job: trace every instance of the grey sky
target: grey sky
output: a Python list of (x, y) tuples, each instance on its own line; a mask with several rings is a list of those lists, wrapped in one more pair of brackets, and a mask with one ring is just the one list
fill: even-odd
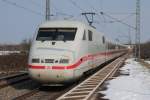
[[(44, 17), (45, 11), (45, 0), (8, 0), (6, 1), (11, 1), (16, 3), (17, 4), (22, 7), (28, 8), (28, 9), (20, 8), (9, 4), (5, 2), (3, 1), (5, 0), (0, 0), (0, 44), (3, 43), (18, 43), (27, 38), (31, 38), (35, 32), (36, 29), (40, 23), (44, 21), (45, 15)], [(72, 19), (86, 21), (84, 17), (80, 15), (82, 14), (81, 13), (85, 11), (90, 12), (88, 11), (93, 11), (97, 13), (103, 11), (112, 16), (113, 17), (120, 19), (124, 19), (123, 21), (133, 26), (135, 26), (135, 15), (130, 13), (135, 13), (136, 0), (51, 0), (51, 12), (54, 16), (52, 17), (53, 21), (55, 19), (67, 19), (71, 18)], [(106, 34), (107, 37), (114, 39), (119, 38), (119, 40), (123, 42), (127, 40), (126, 36), (128, 35), (129, 29), (127, 26), (121, 24), (116, 22), (110, 23), (110, 21), (115, 21), (105, 16), (104, 17), (100, 14), (95, 16), (94, 21), (96, 23), (92, 24), (97, 27), (98, 30)], [(149, 29), (150, 24), (149, 21), (150, 15), (149, 10), (150, 0), (141, 0), (141, 25), (142, 23), (141, 32), (142, 36), (141, 39), (142, 41), (146, 41), (150, 40)], [(131, 34), (133, 41), (135, 36), (135, 31), (131, 29)], [(32, 10), (33, 11), (29, 11), (29, 9)], [(72, 18), (70, 17), (75, 16)]]

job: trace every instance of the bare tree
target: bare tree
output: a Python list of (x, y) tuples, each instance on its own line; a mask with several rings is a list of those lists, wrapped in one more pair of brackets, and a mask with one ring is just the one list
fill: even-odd
[(150, 41), (147, 42), (142, 44), (141, 45), (141, 58), (146, 59), (150, 59)]
[(21, 51), (20, 49), (21, 53), (23, 53), (28, 54), (30, 47), (31, 43), (31, 39), (24, 39), (20, 44)]

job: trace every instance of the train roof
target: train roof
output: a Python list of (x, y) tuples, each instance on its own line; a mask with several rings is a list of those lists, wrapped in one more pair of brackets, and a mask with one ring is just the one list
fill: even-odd
[(87, 23), (77, 21), (67, 20), (58, 20), (56, 21), (48, 21), (41, 24), (40, 27), (86, 27), (90, 25), (85, 24)]
[[(52, 21), (47, 21), (41, 24), (39, 27), (43, 28), (48, 27), (57, 28), (55, 27), (60, 27), (60, 28), (65, 27), (68, 28), (66, 27), (79, 28), (83, 27), (83, 28), (87, 27), (96, 31), (96, 29), (86, 23), (81, 21), (67, 20), (54, 20)], [(117, 44), (121, 46), (121, 45), (124, 46), (124, 45), (117, 42), (111, 39), (108, 39), (106, 36), (106, 41), (109, 42)], [(103, 33), (99, 32), (101, 35), (105, 35)]]

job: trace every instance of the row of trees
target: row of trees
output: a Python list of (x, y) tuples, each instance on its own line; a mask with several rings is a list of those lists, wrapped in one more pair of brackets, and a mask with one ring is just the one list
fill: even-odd
[(9, 55), (0, 55), (0, 66), (1, 64), (0, 68), (0, 71), (7, 71), (5, 72), (10, 71), (15, 71), (22, 70), (26, 70), (28, 65), (27, 63), (28, 59), (28, 55), (30, 47), (31, 41), (30, 39), (24, 39), (21, 43), (17, 44), (11, 44), (7, 45), (9, 44), (5, 45), (7, 44), (0, 45), (0, 51), (18, 51), (22, 52), (18, 54), (19, 53), (13, 53)]
[[(144, 59), (150, 59), (150, 41), (146, 42), (141, 44), (141, 58)], [(31, 42), (31, 40), (30, 39), (26, 39), (22, 41), (20, 45), (21, 47), (22, 52), (26, 52), (25, 53), (27, 52), (27, 54), (30, 48)]]
[(31, 39), (24, 39), (20, 44), (20, 51), (23, 53), (27, 53), (28, 54), (31, 44)]
[[(21, 51), (21, 53), (28, 54), (31, 44), (31, 39), (24, 39), (20, 44), (14, 45), (0, 45), (0, 51), (4, 50), (9, 51), (18, 50), (16, 51)], [(142, 43), (141, 46), (141, 58), (144, 59), (150, 59), (150, 41), (149, 41), (145, 43)]]
[(31, 40), (29, 39), (26, 39), (22, 40), (22, 42), (18, 44), (4, 44), (2, 45), (1, 43), (0, 47), (0, 51), (21, 51), (21, 53), (28, 53), (30, 48), (31, 42)]
[(150, 59), (150, 41), (147, 42), (142, 44), (141, 45), (141, 58), (144, 59)]

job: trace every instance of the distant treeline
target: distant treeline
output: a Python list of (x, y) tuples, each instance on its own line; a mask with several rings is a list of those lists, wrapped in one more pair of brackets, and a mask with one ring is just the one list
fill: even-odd
[(0, 55), (0, 66), (1, 64), (0, 69), (0, 71), (7, 71), (5, 72), (10, 71), (15, 71), (28, 69), (27, 68), (28, 55), (31, 42), (31, 41), (26, 39), (24, 40), (20, 43), (15, 45), (9, 44), (11, 45), (5, 45), (7, 44), (3, 45), (0, 45), (0, 51), (20, 51), (20, 53), (11, 53), (8, 55)]
[[(13, 44), (7, 45), (1, 45), (0, 43), (0, 51), (21, 51), (23, 53), (28, 53), (30, 48), (31, 42), (31, 40), (29, 39), (24, 39), (20, 44), (12, 45)], [(142, 43), (141, 46), (141, 58), (144, 59), (150, 59), (150, 41), (149, 41), (145, 43)]]
[(144, 59), (150, 59), (150, 41), (147, 42), (142, 44), (141, 45), (141, 58)]
[(10, 45), (7, 44), (5, 45), (0, 45), (0, 51), (20, 51), (21, 49), (21, 48), (20, 44), (12, 45), (8, 44)]
[(15, 51), (28, 52), (30, 48), (31, 40), (26, 39), (24, 40), (19, 44), (2, 44), (4, 45), (0, 44), (0, 51)]

